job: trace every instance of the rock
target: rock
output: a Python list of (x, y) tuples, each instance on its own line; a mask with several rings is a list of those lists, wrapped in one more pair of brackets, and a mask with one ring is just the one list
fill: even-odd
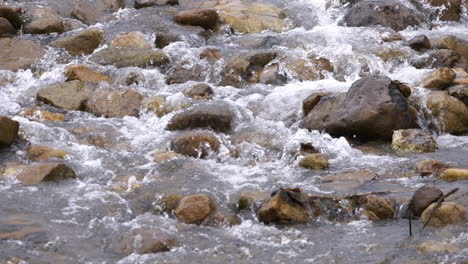
[(29, 185), (34, 184), (38, 184), (42, 182), (59, 181), (71, 178), (76, 178), (75, 172), (69, 167), (63, 163), (41, 163), (28, 167), (21, 172), (17, 177), (23, 184), (27, 184)]
[(79, 80), (80, 81), (94, 83), (107, 82), (111, 82), (111, 78), (107, 76), (83, 65), (78, 64), (74, 64), (67, 67), (65, 71), (65, 76), (67, 77), (67, 81)]
[(462, 102), (468, 107), (468, 85), (455, 85), (457, 86), (450, 87), (447, 91), (450, 96), (452, 96), (456, 98)]
[(169, 213), (173, 213), (174, 211), (177, 207), (180, 202), (183, 198), (183, 196), (179, 194), (173, 194), (169, 195), (166, 195), (162, 198), (161, 203), (163, 207), (164, 212)]
[(185, 96), (198, 100), (203, 100), (210, 99), (214, 93), (213, 89), (207, 84), (202, 83), (195, 85), (183, 91)]
[(418, 68), (439, 68), (443, 67), (452, 68), (460, 67), (468, 69), (468, 64), (466, 60), (459, 54), (451, 50), (447, 49), (439, 49), (435, 50), (429, 50), (425, 53), (428, 55), (411, 61), (411, 64)]
[(154, 162), (159, 163), (161, 163), (170, 160), (184, 157), (184, 156), (178, 153), (170, 151), (158, 151), (153, 155), (154, 161)]
[(335, 137), (342, 136), (354, 137), (360, 140), (369, 140), (373, 139), (390, 140), (394, 130), (410, 128), (415, 126), (415, 115), (408, 103), (404, 95), (400, 90), (400, 84), (384, 76), (369, 76), (354, 82), (348, 92), (343, 94), (336, 94), (324, 97), (318, 103), (308, 114), (305, 120), (305, 127), (311, 130), (323, 130)]
[(289, 79), (296, 79), (300, 81), (309, 81), (323, 79), (324, 77), (321, 71), (333, 72), (333, 67), (328, 59), (317, 57), (310, 59), (299, 59), (288, 57), (281, 61), (286, 69), (289, 70), (290, 74)]
[(0, 36), (9, 35), (11, 35), (16, 34), (16, 30), (6, 18), (0, 17)]
[(325, 182), (345, 181), (346, 182), (364, 182), (372, 180), (377, 178), (377, 174), (371, 171), (367, 170), (358, 170), (356, 171), (351, 171), (336, 175), (330, 175), (322, 176), (322, 180)]
[(154, 6), (158, 6), (171, 5), (171, 6), (175, 5), (179, 5), (179, 1), (177, 0), (135, 0), (134, 7), (134, 8), (138, 9), (143, 8)]
[(25, 15), (29, 17), (29, 22), (24, 25), (24, 32), (28, 34), (38, 34), (59, 33), (64, 33), (64, 27), (63, 23), (61, 19), (52, 9), (48, 8), (36, 8), (28, 11)]
[(181, 199), (175, 211), (175, 215), (179, 221), (188, 224), (192, 224), (199, 223), (211, 214), (216, 209), (216, 205), (210, 196), (205, 194), (200, 194), (196, 195), (187, 196)]
[(78, 56), (93, 53), (96, 48), (100, 45), (103, 39), (103, 33), (101, 30), (93, 29), (87, 29), (73, 36), (68, 37), (64, 37), (52, 42), (51, 45), (55, 47), (64, 48), (70, 55), (74, 56)]
[(394, 208), (392, 200), (380, 197), (376, 195), (368, 195), (364, 197), (364, 205), (367, 210), (371, 212), (381, 220), (386, 219), (392, 219), (395, 214), (395, 208)]
[(268, 65), (261, 71), (259, 81), (261, 83), (275, 85), (282, 85), (286, 83), (287, 81), (287, 76), (285, 76), (285, 74), (281, 72), (280, 67), (278, 63), (273, 63), (275, 64)]
[[(466, 210), (464, 206), (453, 202), (442, 202), (439, 208), (435, 210), (430, 221), (429, 221), (428, 225), (432, 226), (439, 227), (445, 226), (451, 224), (466, 223), (467, 218), (466, 214)], [(424, 211), (421, 216), (421, 221), (426, 222), (428, 218), (430, 213), (436, 204), (434, 203), (427, 207)]]
[(77, 0), (75, 5), (71, 12), (71, 16), (79, 20), (84, 23), (89, 25), (94, 24), (99, 21), (102, 21), (106, 14), (112, 12), (116, 11), (121, 8), (125, 8), (125, 0)]
[(145, 36), (143, 33), (136, 31), (132, 32), (131, 32), (124, 34), (118, 34), (115, 38), (111, 43), (110, 46), (113, 47), (122, 47), (143, 48), (151, 48), (150, 44), (146, 41)]
[(144, 97), (139, 93), (130, 89), (126, 89), (121, 91), (106, 89), (104, 90), (98, 90), (91, 94), (89, 99), (86, 103), (85, 110), (98, 116), (101, 116), (109, 118), (121, 118), (125, 116), (133, 116), (138, 117), (139, 115), (141, 105)]
[(397, 31), (403, 30), (409, 26), (416, 26), (420, 25), (423, 18), (416, 14), (416, 12), (395, 0), (386, 1), (364, 0), (351, 7), (345, 15), (344, 20), (349, 27), (367, 27), (381, 25), (379, 26), (389, 27)]
[(180, 24), (196, 26), (200, 26), (206, 29), (210, 29), (212, 30), (216, 27), (218, 22), (219, 16), (216, 10), (210, 9), (195, 9), (191, 10), (182, 11), (178, 12), (175, 17), (175, 21)]
[(434, 48), (441, 49), (448, 49), (453, 51), (457, 53), (462, 56), (465, 60), (468, 60), (468, 41), (463, 40), (456, 37), (452, 35), (448, 35), (448, 36), (437, 39), (432, 40), (431, 43)]
[(410, 201), (408, 209), (411, 212), (412, 216), (419, 217), (429, 205), (436, 202), (442, 195), (443, 197), (443, 192), (439, 189), (431, 185), (427, 185), (417, 189), (413, 195)]
[(174, 42), (181, 41), (180, 36), (174, 33), (164, 32), (158, 32), (154, 35), (156, 35), (155, 46), (160, 49), (162, 49), (170, 44)]
[(391, 42), (403, 40), (402, 36), (399, 33), (390, 31), (386, 31), (382, 33), (381, 32), (380, 36), (382, 40), (382, 41), (387, 42)]
[(185, 83), (189, 81), (194, 81), (201, 82), (205, 80), (207, 70), (201, 65), (183, 61), (179, 63), (172, 68), (167, 72), (166, 83), (169, 84), (174, 84)]
[(417, 35), (408, 41), (408, 46), (410, 46), (413, 50), (420, 51), (424, 50), (429, 49), (431, 48), (431, 44), (427, 36), (423, 35)]
[(169, 59), (166, 54), (159, 50), (157, 50), (142, 48), (116, 47), (111, 47), (99, 51), (93, 55), (90, 59), (93, 62), (98, 63), (102, 65), (113, 65), (120, 68), (125, 67), (139, 67), (156, 66), (160, 66), (168, 63)]
[(416, 153), (435, 152), (438, 148), (437, 144), (433, 137), (429, 134), (419, 129), (406, 129), (402, 130), (396, 130), (393, 132), (392, 143), (392, 148), (397, 151), (402, 152)]
[(167, 235), (157, 230), (152, 230), (152, 228), (137, 228), (132, 230), (130, 234), (126, 235), (121, 242), (121, 252), (126, 256), (130, 255), (134, 253), (139, 255), (148, 254), (158, 253), (168, 251), (174, 246), (176, 242), (175, 238)]
[(91, 89), (84, 83), (80, 81), (71, 81), (65, 83), (44, 88), (40, 89), (37, 93), (37, 100), (55, 107), (68, 110), (74, 110), (83, 111), (85, 107), (85, 103), (91, 93)]
[(29, 158), (33, 161), (35, 162), (50, 159), (55, 159), (53, 158), (60, 159), (64, 159), (66, 155), (68, 155), (67, 151), (53, 149), (43, 146), (35, 145), (37, 146), (32, 146), (27, 149)]
[(254, 204), (255, 203), (259, 203), (264, 201), (270, 197), (269, 195), (263, 192), (259, 191), (241, 191), (239, 195), (239, 200), (237, 205), (237, 209), (240, 210), (251, 208)]
[(250, 62), (246, 59), (238, 56), (233, 58), (227, 63), (225, 67), (221, 73), (221, 80), (219, 85), (224, 86), (229, 86), (240, 87), (244, 81), (243, 76), (246, 72), (250, 65)]
[(455, 79), (456, 75), (456, 74), (452, 69), (448, 68), (440, 68), (435, 71), (427, 78), (423, 81), (423, 87), (431, 89), (444, 89), (451, 85)]
[(468, 73), (462, 68), (456, 68), (452, 70), (456, 73), (456, 76), (454, 80), (453, 79), (453, 84), (456, 85), (461, 85), (468, 86)]
[(171, 143), (171, 148), (176, 152), (187, 156), (191, 156), (197, 158), (204, 158), (213, 152), (218, 152), (220, 145), (219, 141), (215, 135), (209, 132), (205, 131), (190, 131), (190, 132), (179, 134)]
[(0, 6), (0, 17), (6, 19), (9, 23), (15, 30), (15, 32), (20, 29), (23, 23), (23, 21), (21, 17), (20, 16), (21, 10), (17, 8), (5, 6)]
[(64, 26), (64, 30), (65, 32), (72, 31), (85, 28), (87, 26), (78, 20), (69, 18), (64, 18), (62, 21)]
[(206, 59), (209, 61), (216, 61), (221, 58), (221, 53), (220, 51), (216, 49), (206, 48), (200, 54), (200, 59)]
[(201, 225), (206, 226), (221, 227), (228, 226), (226, 227), (231, 227), (236, 225), (240, 225), (242, 221), (241, 220), (237, 215), (233, 214), (228, 214), (217, 212), (215, 212), (215, 213), (211, 215), (204, 219)]
[(5, 70), (16, 71), (20, 69), (26, 69), (41, 58), (45, 53), (45, 51), (41, 45), (29, 40), (16, 39), (8, 38), (0, 38), (0, 70)]
[(451, 182), (455, 181), (468, 179), (468, 169), (451, 168), (447, 168), (449, 169), (444, 170), (442, 174), (439, 177), (439, 179), (446, 181)]
[(267, 30), (279, 33), (286, 29), (286, 21), (285, 23), (286, 14), (283, 10), (273, 5), (258, 2), (254, 2), (239, 0), (223, 0), (219, 1), (205, 2), (205, 6), (211, 7), (217, 10), (222, 21), (233, 29), (241, 33), (249, 34), (254, 33), (258, 33)]
[(170, 106), (167, 105), (165, 97), (161, 96), (149, 96), (151, 97), (146, 97), (142, 102), (142, 106), (146, 111), (153, 112), (159, 117), (161, 117), (170, 112), (171, 112)]
[(460, 249), (454, 246), (447, 242), (442, 242), (430, 240), (431, 241), (426, 241), (417, 246), (417, 249), (423, 253), (428, 254), (440, 253), (445, 254), (452, 254), (457, 253), (461, 250)]
[(198, 128), (208, 128), (220, 132), (228, 132), (233, 128), (235, 115), (230, 106), (224, 103), (218, 102), (210, 102), (198, 104), (175, 115), (170, 121), (167, 128), (170, 130), (182, 130)]
[(433, 116), (439, 121), (442, 126), (441, 129), (448, 133), (452, 133), (457, 134), (462, 133), (468, 131), (468, 107), (456, 98), (448, 95), (448, 93), (443, 91), (433, 91), (428, 95), (426, 104), (428, 108), (432, 113)]
[(323, 154), (318, 153), (314, 154), (310, 154), (304, 157), (299, 163), (300, 167), (312, 170), (316, 170), (327, 169), (329, 166), (328, 160), (326, 156)]
[(329, 95), (332, 93), (326, 92), (315, 92), (310, 95), (303, 101), (302, 108), (304, 116), (308, 116), (306, 115), (318, 104), (322, 97), (324, 97)]
[(302, 199), (297, 199), (302, 195), (300, 190), (295, 190), (283, 189), (281, 188), (272, 194), (271, 198), (265, 201), (257, 213), (258, 219), (262, 222), (266, 224), (275, 223), (302, 223), (307, 222), (310, 218), (309, 212), (308, 212), (303, 203)]
[(41, 121), (64, 122), (65, 118), (64, 114), (60, 113), (53, 112), (43, 109), (36, 107), (34, 108), (29, 108), (25, 109), (21, 112), (21, 116), (25, 117), (31, 120), (37, 121)]
[(0, 146), (3, 145), (8, 145), (12, 144), (15, 140), (17, 136), (19, 128), (19, 122), (13, 120), (5, 116), (0, 116)]
[(462, 1), (460, 0), (430, 0), (426, 2), (435, 7), (439, 7), (439, 9), (436, 9), (436, 15), (443, 21), (460, 21), (461, 13), (461, 9), (462, 11), (461, 5)]
[(438, 176), (443, 173), (446, 169), (450, 167), (450, 166), (442, 162), (433, 160), (423, 160), (417, 164), (417, 169), (419, 172), (421, 176), (435, 175)]

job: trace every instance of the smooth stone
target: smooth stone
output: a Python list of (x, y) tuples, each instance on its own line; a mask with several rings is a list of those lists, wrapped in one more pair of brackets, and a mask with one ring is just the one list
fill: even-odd
[(42, 182), (59, 181), (72, 178), (76, 178), (75, 172), (69, 167), (63, 163), (42, 163), (33, 165), (24, 169), (17, 177), (23, 184), (31, 185), (38, 184)]

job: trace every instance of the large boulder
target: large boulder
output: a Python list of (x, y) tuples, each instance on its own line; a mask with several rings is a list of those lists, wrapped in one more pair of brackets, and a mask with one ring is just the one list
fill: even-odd
[(410, 107), (404, 94), (402, 93), (401, 84), (384, 76), (369, 76), (354, 82), (348, 92), (343, 94), (338, 94), (322, 97), (318, 103), (308, 114), (305, 120), (305, 126), (310, 130), (324, 130), (334, 136), (343, 136), (354, 137), (360, 140), (371, 140), (375, 139), (390, 140), (394, 130), (404, 129), (413, 127), (415, 123), (415, 113)]
[(186, 25), (198, 26), (202, 27), (206, 29), (214, 29), (217, 25), (219, 17), (218, 13), (213, 9), (195, 9), (193, 10), (187, 10), (178, 12), (175, 17), (174, 20), (178, 23)]
[(67, 81), (79, 80), (80, 81), (94, 83), (107, 82), (111, 82), (110, 77), (109, 77), (86, 66), (78, 64), (74, 64), (69, 66), (68, 66), (65, 71), (65, 76), (67, 77)]
[(364, 0), (351, 7), (345, 15), (344, 20), (349, 27), (359, 27), (380, 26), (389, 27), (397, 31), (403, 30), (409, 26), (416, 26), (420, 25), (422, 21), (422, 17), (413, 10), (402, 4), (396, 0), (381, 1), (371, 0)]
[(138, 9), (148, 7), (155, 6), (174, 5), (178, 5), (180, 1), (176, 0), (135, 0), (134, 7), (134, 8)]
[(411, 212), (412, 216), (419, 217), (424, 211), (427, 207), (433, 203), (437, 202), (438, 199), (443, 196), (443, 192), (439, 189), (431, 185), (425, 185), (425, 186), (418, 188), (413, 195), (411, 199), (409, 204), (408, 209)]
[(16, 39), (10, 38), (0, 38), (0, 70), (5, 70), (16, 71), (20, 69), (24, 69), (28, 67), (34, 63), (39, 59), (45, 54), (45, 50), (41, 45), (29, 40)]
[(92, 56), (90, 60), (96, 63), (103, 65), (113, 65), (120, 68), (123, 67), (139, 67), (156, 66), (160, 66), (168, 63), (169, 59), (165, 53), (159, 50), (155, 50), (147, 48), (121, 47), (111, 47), (99, 51)]
[(76, 174), (70, 167), (63, 163), (42, 163), (40, 164), (33, 165), (24, 169), (17, 177), (23, 184), (38, 184), (42, 182), (59, 181), (71, 178), (76, 178)]
[(187, 196), (181, 199), (178, 204), (175, 210), (175, 215), (179, 221), (188, 224), (192, 224), (199, 223), (211, 214), (216, 208), (216, 204), (209, 195), (203, 194), (199, 194), (197, 195), (193, 195)]
[(81, 81), (76, 80), (57, 85), (55, 85), (40, 89), (37, 93), (37, 100), (55, 107), (68, 110), (75, 110), (82, 111), (85, 107), (85, 103), (89, 96), (92, 90), (85, 83)]
[(59, 33), (64, 33), (64, 25), (61, 18), (50, 8), (35, 8), (37, 9), (32, 9), (27, 12), (26, 15), (29, 19), (29, 22), (25, 24), (24, 28), (24, 32), (30, 34), (36, 34)]
[(0, 146), (3, 145), (9, 145), (13, 143), (17, 136), (19, 127), (19, 122), (12, 120), (9, 118), (5, 116), (0, 116)]
[[(445, 225), (453, 224), (466, 223), (467, 219), (467, 211), (463, 205), (452, 202), (442, 202), (439, 208), (435, 210), (428, 224), (428, 225), (438, 227), (447, 226)], [(436, 205), (435, 202), (428, 207), (424, 211), (421, 216), (421, 221), (426, 222), (428, 218), (430, 213)]]
[(125, 116), (139, 116), (140, 109), (144, 96), (137, 92), (130, 89), (128, 89), (121, 91), (106, 89), (102, 90), (97, 90), (91, 94), (89, 99), (86, 101), (85, 110), (99, 116), (110, 118), (121, 118)]
[(198, 128), (209, 128), (216, 131), (223, 132), (228, 132), (233, 128), (235, 115), (230, 106), (224, 103), (218, 102), (208, 102), (204, 103), (198, 104), (175, 115), (170, 121), (167, 128), (170, 130), (182, 130)]
[(397, 151), (404, 152), (416, 153), (433, 152), (437, 150), (438, 146), (436, 142), (433, 137), (429, 134), (419, 129), (405, 129), (403, 130), (398, 130), (394, 131), (392, 139), (392, 148)]
[(216, 136), (213, 133), (205, 131), (191, 131), (178, 135), (171, 143), (171, 148), (177, 153), (198, 158), (203, 158), (207, 156), (213, 152), (218, 152), (220, 145), (220, 143)]
[(266, 224), (275, 223), (302, 223), (307, 222), (310, 218), (309, 213), (304, 204), (305, 199), (302, 198), (302, 194), (300, 190), (294, 189), (283, 189), (281, 188), (273, 193), (271, 197), (267, 200), (266, 200), (258, 211), (257, 214), (260, 221)]
[(448, 93), (444, 91), (433, 91), (428, 95), (426, 104), (428, 108), (431, 112), (434, 117), (439, 121), (441, 125), (440, 129), (448, 133), (452, 133), (457, 134), (462, 133), (468, 131), (468, 107), (462, 102), (456, 98), (452, 96), (448, 95)]
[(93, 29), (87, 29), (73, 36), (68, 37), (64, 37), (52, 42), (52, 46), (63, 48), (72, 56), (78, 56), (93, 53), (96, 48), (100, 45), (103, 39), (103, 33), (101, 30)]

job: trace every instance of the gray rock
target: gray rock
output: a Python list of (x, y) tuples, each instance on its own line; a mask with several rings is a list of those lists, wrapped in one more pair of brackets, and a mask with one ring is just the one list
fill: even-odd
[(84, 111), (85, 103), (89, 96), (91, 92), (91, 88), (88, 87), (84, 82), (76, 80), (57, 85), (52, 86), (40, 89), (37, 93), (37, 99), (40, 101), (58, 108), (70, 110)]
[(419, 51), (429, 49), (431, 48), (431, 44), (427, 36), (423, 35), (419, 35), (414, 37), (408, 41), (408, 46), (417, 51)]
[(194, 99), (209, 99), (214, 93), (213, 89), (207, 84), (202, 83), (195, 85), (183, 91), (185, 95)]
[(180, 41), (180, 36), (176, 34), (172, 33), (162, 32), (157, 32), (156, 35), (155, 46), (160, 49), (164, 48), (165, 47), (171, 43), (178, 41)]
[(103, 65), (113, 65), (120, 68), (123, 67), (139, 67), (156, 66), (160, 66), (168, 63), (169, 59), (165, 53), (159, 50), (156, 50), (144, 48), (118, 47), (111, 47), (99, 51), (92, 56), (90, 60), (96, 63)]
[(0, 38), (0, 70), (5, 70), (16, 71), (20, 69), (25, 69), (34, 63), (44, 55), (45, 51), (41, 45), (29, 40), (16, 39), (10, 38)]
[(429, 152), (433, 152), (437, 150), (438, 146), (436, 142), (433, 137), (429, 134), (419, 129), (406, 129), (402, 130), (398, 130), (394, 131), (392, 139), (392, 149), (402, 152), (419, 153)]
[(408, 209), (413, 215), (414, 216), (421, 216), (421, 215), (426, 208), (431, 204), (437, 201), (443, 194), (441, 190), (433, 186), (423, 186), (415, 191), (414, 195), (410, 201)]
[(102, 21), (106, 13), (114, 12), (121, 8), (125, 7), (125, 0), (77, 0), (76, 4), (71, 13), (71, 16), (75, 18), (88, 25), (93, 24), (97, 22)]
[(60, 33), (64, 33), (64, 27), (63, 23), (61, 19), (52, 9), (46, 8), (37, 8), (29, 11), (25, 14), (29, 17), (29, 22), (25, 24), (24, 29), (24, 33), (35, 34)]
[(99, 90), (94, 92), (86, 103), (86, 111), (94, 114), (98, 116), (102, 116), (110, 118), (121, 118), (125, 116), (139, 116), (140, 108), (144, 97), (140, 94), (130, 89), (127, 89), (123, 91), (109, 90)]

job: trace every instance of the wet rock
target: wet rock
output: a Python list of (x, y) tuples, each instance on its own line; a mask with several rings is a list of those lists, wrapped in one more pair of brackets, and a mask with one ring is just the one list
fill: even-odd
[(379, 220), (388, 219), (392, 219), (395, 214), (395, 209), (392, 200), (380, 197), (381, 196), (373, 195), (368, 195), (364, 197), (364, 206), (366, 210), (371, 212), (376, 216), (377, 216)]
[(165, 97), (161, 96), (149, 96), (151, 97), (146, 97), (142, 102), (142, 107), (147, 111), (156, 113), (157, 117), (161, 117), (163, 116), (171, 111), (170, 107), (166, 104), (166, 100)]
[(80, 81), (73, 81), (40, 89), (37, 93), (37, 100), (55, 107), (68, 110), (76, 110), (80, 111), (84, 110), (86, 101), (91, 93), (91, 89), (84, 83)]
[(179, 134), (171, 143), (171, 148), (176, 152), (187, 156), (191, 156), (197, 158), (204, 158), (213, 152), (218, 152), (220, 145), (219, 141), (215, 135), (207, 131), (193, 131)]
[(402, 152), (418, 153), (433, 152), (437, 150), (438, 146), (436, 142), (433, 137), (429, 134), (419, 129), (405, 129), (403, 130), (397, 130), (393, 132), (392, 143), (392, 148), (397, 151)]
[(383, 2), (384, 1), (366, 0), (360, 2), (353, 6), (349, 10), (345, 15), (344, 20), (349, 27), (367, 27), (381, 25), (379, 26), (389, 27), (397, 31), (403, 30), (409, 26), (417, 26), (421, 24), (422, 18), (417, 15), (415, 11), (403, 5), (397, 1), (392, 0)]
[(100, 45), (103, 39), (103, 33), (101, 30), (93, 29), (87, 29), (73, 36), (68, 37), (64, 37), (52, 42), (51, 45), (56, 47), (63, 48), (72, 56), (78, 56), (93, 53), (96, 48)]
[(446, 169), (450, 167), (450, 166), (442, 162), (434, 160), (423, 160), (417, 164), (417, 169), (421, 176), (435, 175), (438, 176), (443, 173)]
[(23, 21), (21, 17), (20, 16), (21, 10), (17, 8), (5, 6), (0, 6), (0, 18), (3, 18), (8, 21), (11, 26), (15, 29), (15, 32), (20, 29), (23, 23)]
[(386, 31), (382, 33), (381, 32), (380, 36), (382, 40), (382, 41), (387, 42), (391, 42), (403, 40), (402, 36), (399, 33), (390, 31)]
[(30, 34), (37, 34), (60, 33), (64, 33), (64, 26), (62, 20), (52, 9), (48, 8), (35, 8), (37, 9), (32, 9), (27, 12), (26, 15), (29, 19), (29, 22), (24, 25), (24, 32)]
[(0, 178), (9, 178), (16, 177), (17, 174), (25, 168), (27, 167), (27, 165), (14, 163), (7, 163), (0, 165)]
[(322, 71), (333, 72), (333, 67), (328, 59), (319, 57), (313, 57), (310, 59), (298, 59), (289, 57), (281, 61), (286, 69), (293, 75), (288, 77), (291, 79), (296, 79), (300, 81), (309, 81), (323, 79), (324, 77)]
[(10, 38), (0, 38), (0, 70), (5, 70), (16, 71), (20, 69), (26, 69), (41, 58), (45, 53), (45, 51), (41, 45), (29, 40), (16, 39)]
[(66, 155), (68, 155), (67, 151), (61, 150), (53, 149), (43, 146), (35, 145), (37, 146), (32, 146), (27, 149), (29, 158), (33, 161), (36, 161), (34, 162), (50, 159), (64, 159)]
[(394, 130), (410, 128), (415, 126), (415, 118), (414, 113), (409, 106), (407, 100), (400, 90), (399, 84), (384, 76), (369, 76), (361, 79), (353, 83), (347, 93), (331, 95), (323, 98), (318, 103), (308, 114), (305, 120), (305, 127), (311, 130), (324, 130), (334, 136), (343, 136), (354, 137), (360, 140), (368, 140), (373, 139), (390, 140)]
[(456, 74), (452, 69), (448, 68), (440, 68), (435, 71), (427, 78), (423, 81), (423, 85), (425, 88), (434, 89), (444, 89), (451, 85), (455, 79), (456, 75)]
[(450, 96), (452, 96), (456, 98), (462, 102), (468, 107), (468, 85), (455, 85), (457, 86), (450, 87), (447, 91)]
[[(435, 210), (428, 224), (430, 226), (440, 227), (445, 226), (451, 224), (466, 223), (467, 218), (466, 214), (466, 210), (464, 206), (453, 202), (442, 202), (439, 208)], [(427, 207), (424, 211), (421, 216), (421, 221), (426, 222), (428, 218), (430, 213), (436, 204), (434, 203)]]
[(265, 201), (257, 213), (258, 219), (262, 222), (266, 224), (275, 223), (302, 223), (307, 222), (310, 218), (309, 214), (303, 203), (302, 199), (297, 199), (302, 195), (300, 190), (292, 190), (280, 189), (273, 193), (271, 198)]
[(233, 214), (228, 214), (219, 212), (215, 212), (215, 213), (211, 215), (204, 219), (201, 225), (206, 226), (221, 227), (225, 226), (230, 227), (238, 225), (240, 225), (242, 221), (241, 220), (237, 215)]
[(339, 181), (354, 182), (363, 182), (372, 180), (377, 178), (377, 174), (371, 171), (367, 170), (358, 170), (356, 171), (351, 171), (336, 175), (330, 175), (322, 176), (322, 180), (325, 182)]
[(82, 29), (86, 27), (87, 26), (78, 20), (69, 18), (63, 18), (62, 20), (64, 27), (64, 31), (66, 32), (75, 30), (80, 29)]
[(451, 68), (460, 67), (468, 69), (468, 64), (466, 60), (459, 54), (451, 50), (447, 49), (439, 49), (435, 50), (430, 50), (425, 53), (428, 55), (411, 61), (411, 64), (418, 68), (439, 68), (444, 67)]
[(299, 166), (310, 170), (318, 170), (325, 169), (329, 167), (329, 163), (327, 157), (323, 154), (318, 153), (314, 154), (310, 154), (306, 156), (299, 162)]
[(205, 194), (200, 194), (196, 195), (187, 196), (181, 199), (175, 211), (175, 215), (179, 221), (188, 224), (192, 224), (199, 223), (211, 214), (216, 209), (216, 205), (210, 196)]
[(442, 130), (448, 133), (452, 133), (456, 134), (461, 133), (468, 131), (468, 107), (456, 98), (448, 95), (448, 93), (443, 91), (433, 91), (428, 95), (426, 104), (429, 109), (432, 113), (435, 118), (441, 122)]
[(213, 89), (207, 84), (202, 83), (193, 86), (183, 91), (185, 96), (198, 100), (203, 100), (210, 99), (214, 93)]
[(0, 116), (0, 146), (3, 145), (8, 145), (12, 144), (15, 140), (17, 136), (19, 128), (19, 122), (13, 120), (5, 116)]
[(452, 254), (456, 253), (460, 251), (460, 249), (454, 246), (449, 242), (441, 241), (443, 242), (430, 240), (431, 241), (426, 241), (417, 246), (417, 249), (423, 253), (428, 254), (438, 253), (447, 254)]
[(453, 79), (453, 84), (456, 85), (464, 85), (468, 86), (468, 73), (462, 68), (456, 68), (452, 70), (455, 72), (456, 76), (454, 80)]
[(428, 3), (434, 7), (438, 7), (442, 9), (437, 9), (436, 14), (442, 21), (460, 21), (461, 13), (461, 7), (462, 1), (460, 0), (429, 0)]
[(141, 105), (144, 97), (137, 92), (130, 89), (128, 89), (121, 91), (105, 89), (106, 90), (98, 90), (91, 94), (89, 99), (86, 103), (85, 110), (98, 116), (101, 116), (109, 118), (121, 118), (125, 116), (133, 116), (138, 117), (139, 115)]
[(92, 56), (90, 60), (96, 63), (103, 65), (113, 65), (120, 68), (125, 67), (139, 67), (156, 66), (160, 66), (168, 63), (169, 59), (166, 54), (159, 50), (157, 50), (142, 48), (116, 47), (111, 47), (99, 51)]
[(134, 7), (134, 8), (138, 9), (148, 7), (154, 6), (158, 6), (171, 5), (171, 6), (175, 5), (179, 5), (179, 1), (177, 0), (135, 0)]
[(221, 58), (221, 53), (219, 50), (210, 48), (205, 48), (200, 54), (200, 59), (206, 59), (209, 61), (215, 61)]
[(260, 203), (264, 201), (270, 197), (269, 195), (263, 192), (259, 191), (251, 191), (247, 190), (249, 191), (241, 191), (239, 194), (239, 200), (237, 205), (237, 209), (240, 210), (251, 208), (255, 203)]
[(462, 56), (465, 60), (468, 60), (468, 42), (464, 40), (458, 38), (452, 35), (448, 35), (448, 36), (437, 39), (431, 40), (431, 43), (434, 48), (441, 49), (448, 49), (453, 51), (457, 53)]
[(105, 16), (106, 13), (112, 12), (116, 11), (121, 8), (125, 8), (125, 0), (77, 0), (75, 6), (71, 12), (71, 16), (77, 19), (86, 24), (90, 25), (102, 20)]
[(169, 84), (174, 84), (185, 83), (189, 81), (194, 81), (201, 82), (205, 80), (206, 73), (206, 69), (199, 64), (194, 64), (186, 62), (179, 63), (167, 72), (166, 83)]
[(134, 253), (141, 255), (146, 254), (158, 253), (168, 251), (176, 244), (176, 239), (158, 230), (154, 230), (151, 228), (139, 228), (132, 230), (130, 234), (126, 235), (121, 242), (121, 252), (125, 255), (130, 255)]
[(170, 160), (184, 157), (184, 156), (178, 153), (170, 151), (158, 151), (153, 155), (154, 161), (157, 163), (161, 163)]
[(180, 202), (183, 198), (183, 196), (179, 194), (173, 194), (169, 195), (166, 195), (162, 198), (161, 203), (163, 207), (163, 211), (167, 213), (173, 213), (175, 209), (176, 209)]
[(224, 103), (218, 102), (210, 102), (208, 103), (204, 103), (198, 104), (175, 115), (170, 121), (167, 128), (170, 130), (181, 130), (199, 128), (208, 128), (220, 132), (228, 132), (233, 128), (235, 115), (230, 106)]
[(307, 116), (310, 111), (318, 104), (322, 97), (324, 97), (329, 95), (332, 93), (326, 92), (315, 92), (317, 93), (313, 93), (310, 95), (303, 101), (302, 108), (304, 116)]
[(278, 63), (273, 63), (275, 64), (267, 65), (260, 74), (259, 81), (260, 83), (276, 85), (281, 85), (286, 83), (287, 82), (287, 78), (284, 73), (281, 72), (280, 67)]
[(39, 164), (33, 165), (24, 169), (17, 177), (23, 184), (27, 184), (29, 185), (34, 184), (38, 184), (42, 182), (59, 181), (72, 178), (76, 178), (76, 174), (70, 167), (63, 163), (43, 163)]
[(455, 181), (468, 179), (468, 169), (453, 168), (449, 168), (445, 170), (444, 170), (442, 174), (439, 177), (439, 179), (450, 182)]
[(240, 87), (244, 83), (243, 76), (246, 72), (250, 65), (250, 62), (246, 59), (239, 56), (235, 57), (228, 62), (226, 66), (221, 73), (221, 81), (219, 85), (224, 86), (229, 86)]
[(433, 203), (437, 202), (440, 197), (443, 196), (443, 192), (439, 189), (431, 185), (427, 185), (417, 189), (413, 195), (410, 201), (408, 209), (413, 216), (419, 217), (423, 213), (425, 209)]
[(146, 41), (145, 36), (143, 33), (136, 31), (135, 32), (131, 32), (124, 34), (118, 34), (115, 38), (111, 43), (110, 46), (113, 47), (122, 47), (143, 48), (151, 48), (150, 44)]
[(67, 77), (67, 81), (79, 80), (80, 81), (94, 83), (106, 82), (110, 82), (111, 81), (110, 77), (109, 77), (86, 66), (77, 64), (75, 64), (67, 67), (65, 71), (65, 76)]
[(60, 122), (64, 122), (65, 118), (64, 114), (60, 113), (53, 112), (43, 109), (36, 107), (34, 108), (28, 108), (23, 110), (20, 114), (24, 117), (28, 118), (29, 120), (40, 121), (40, 122), (45, 121)]
[(166, 32), (157, 32), (156, 35), (155, 46), (160, 49), (162, 49), (170, 44), (174, 42), (181, 41), (180, 36), (174, 33)]
[(408, 46), (410, 46), (413, 50), (420, 51), (424, 50), (429, 49), (431, 48), (431, 44), (427, 36), (423, 35), (419, 35), (414, 37), (408, 41)]
[[(39, 239), (42, 242), (46, 242), (47, 238), (45, 237), (45, 233), (43, 229), (36, 225), (13, 225), (15, 230), (9, 230), (6, 232), (0, 232), (0, 240), (16, 240), (27, 241), (36, 240), (37, 243)], [(9, 261), (4, 263), (6, 264), (16, 263), (15, 262), (9, 262)], [(20, 264), (25, 262), (21, 261), (16, 262)], [(8, 227), (12, 225), (6, 224), (4, 226)], [(18, 258), (13, 258), (16, 259)]]
[(0, 17), (0, 36), (9, 35), (11, 35), (16, 34), (16, 30), (6, 18)]
[(247, 34), (255, 33), (259, 33), (266, 30), (277, 32), (281, 32), (286, 29), (286, 21), (285, 23), (286, 14), (283, 10), (273, 5), (264, 3), (238, 0), (223, 0), (221, 1), (205, 2), (205, 6), (211, 7), (217, 10), (222, 21), (236, 31)]
[(183, 11), (178, 12), (175, 17), (175, 21), (180, 24), (196, 26), (200, 26), (206, 29), (214, 29), (217, 25), (219, 16), (216, 10), (210, 9), (196, 9)]

